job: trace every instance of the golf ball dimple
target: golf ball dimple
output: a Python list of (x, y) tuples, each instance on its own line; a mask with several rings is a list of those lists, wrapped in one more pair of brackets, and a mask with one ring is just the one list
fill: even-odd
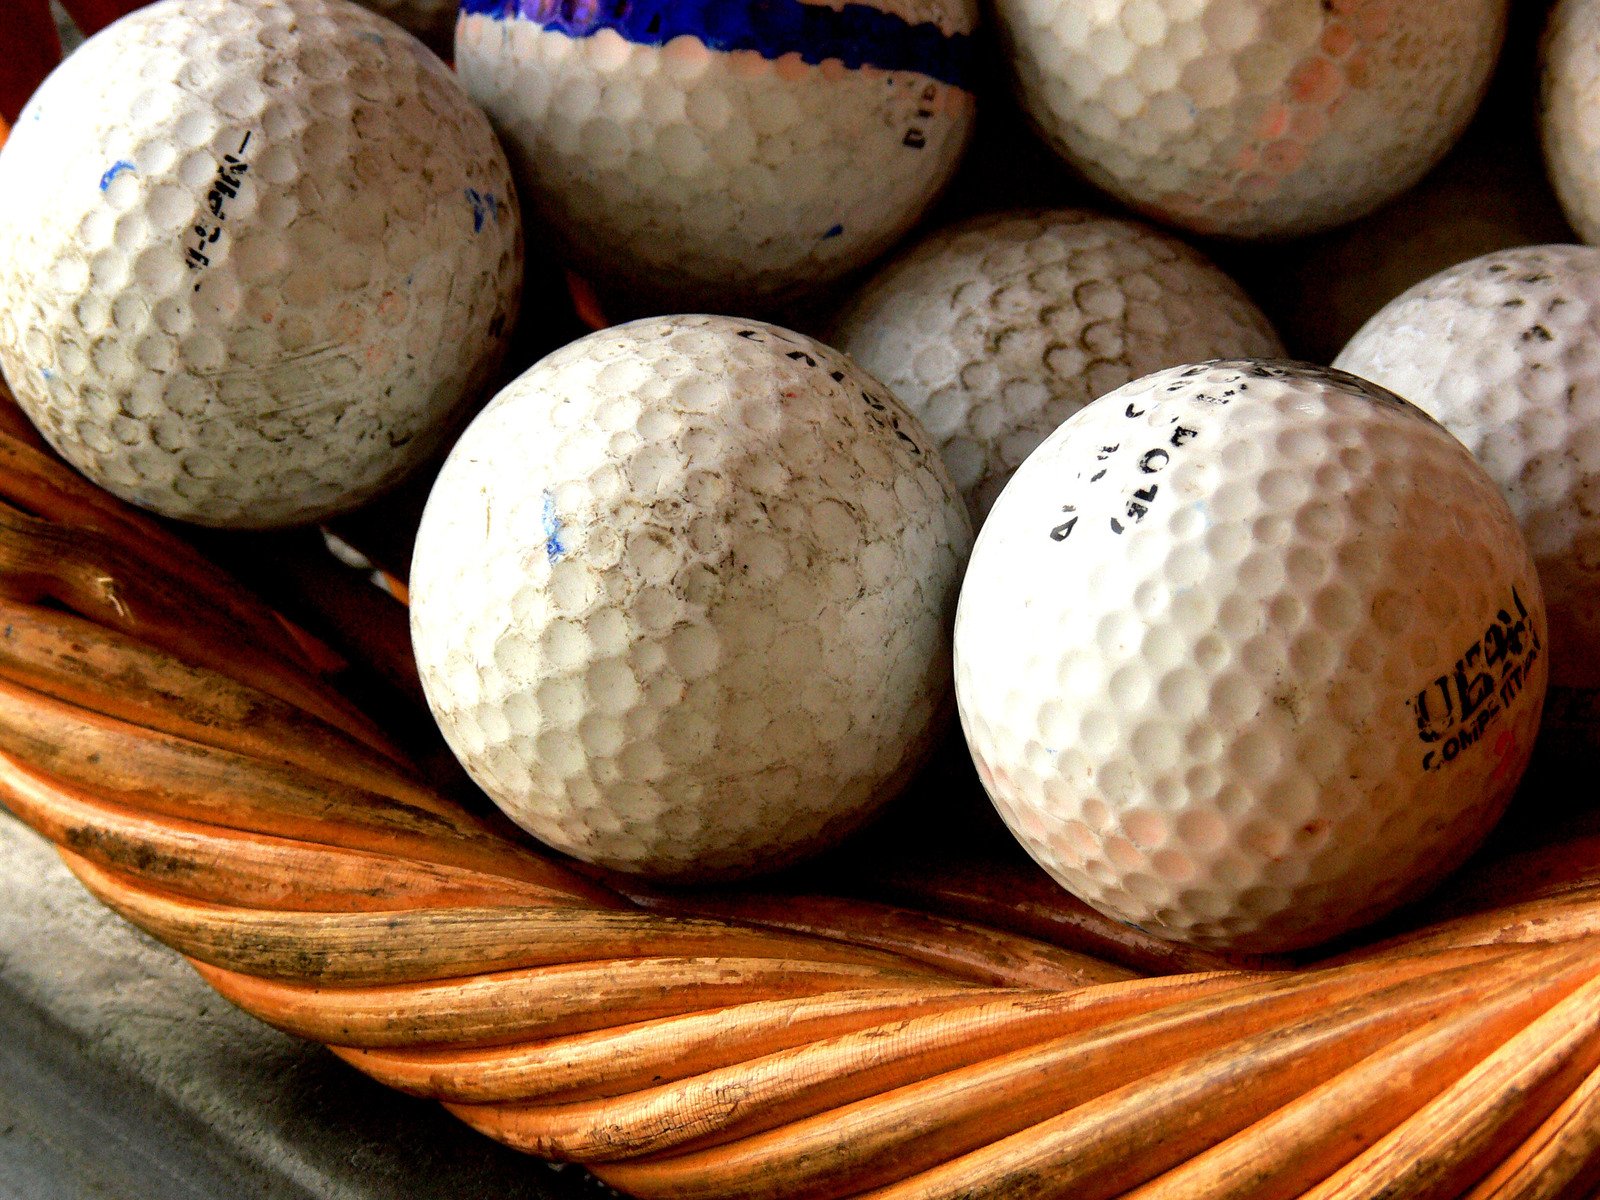
[(496, 371), (517, 312), (523, 249), (508, 164), (488, 124), (437, 58), (398, 26), (344, 0), (190, 0), (153, 4), (109, 26), (66, 60), (35, 94), (0, 156), (0, 369), (24, 410), (64, 458), (121, 498), (169, 516), (211, 525), (263, 527), (307, 522), (353, 506), (383, 490), (421, 460)]
[(833, 842), (888, 799), (924, 757), (949, 714), (949, 627), (971, 528), (929, 437), (883, 388), (836, 350), (771, 325), (707, 315), (643, 320), (590, 335), (550, 355), (508, 386), (472, 424), (451, 453), (431, 493), (418, 535), (411, 579), (413, 641), (427, 696), (446, 738), (471, 775), (516, 822), (555, 848), (607, 867), (676, 879), (731, 877), (777, 867)]
[(956, 685), (962, 723), (983, 783), (1008, 826), (1051, 876), (1094, 907), (1166, 937), (1256, 952), (1306, 946), (1373, 919), (1428, 887), (1465, 858), (1497, 819), (1521, 776), (1537, 730), (1546, 680), (1546, 625), (1538, 578), (1505, 500), (1459, 442), (1417, 408), (1346, 373), (1288, 363), (1224, 362), (1161, 371), (1103, 397), (1068, 420), (1021, 466), (982, 527), (962, 589), (955, 636)]
[(973, 116), (971, 34), (976, 18), (975, 0), (883, 0), (839, 5), (711, 0), (636, 0), (577, 8), (532, 0), (466, 0), (456, 35), (457, 62), (464, 84), (490, 114), (506, 139), (526, 202), (541, 215), (564, 258), (635, 310), (767, 310), (816, 290), (882, 252), (908, 230), (950, 176), (967, 141)]
[(1453, 267), (1411, 288), (1374, 316), (1341, 352), (1335, 364), (1388, 387), (1428, 411), (1465, 444), (1503, 491), (1527, 539), (1542, 581), (1550, 621), (1552, 714), (1546, 736), (1579, 739), (1600, 748), (1596, 729), (1562, 728), (1561, 712), (1593, 714), (1600, 702), (1600, 249), (1573, 245), (1549, 245), (1499, 251)]
[(1302, 235), (1355, 219), (1409, 188), (1441, 157), (1466, 126), (1485, 90), (1505, 32), (1508, 0), (1451, 0), (1439, 3), (1386, 0), (997, 0), (997, 10), (1024, 106), (1050, 143), (1094, 182), (1147, 215), (1203, 233), (1247, 237)]
[(1215, 358), (1279, 356), (1284, 351), (1269, 323), (1239, 287), (1204, 257), (1175, 239), (1139, 225), (1077, 209), (987, 215), (933, 234), (876, 275), (837, 319), (831, 341), (885, 383), (933, 434), (976, 523), (980, 523), (1013, 471), (1061, 421), (1100, 395), (1160, 368)]

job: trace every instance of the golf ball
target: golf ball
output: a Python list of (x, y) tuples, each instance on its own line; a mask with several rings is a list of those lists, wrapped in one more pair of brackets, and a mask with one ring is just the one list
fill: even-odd
[(1590, 0), (1559, 0), (1552, 13), (1544, 41), (1541, 115), (1543, 144), (1551, 182), (1569, 221), (1586, 242), (1600, 242), (1600, 4)]
[(1413, 287), (1374, 316), (1341, 352), (1336, 364), (1394, 390), (1425, 409), (1461, 439), (1503, 491), (1521, 526), (1540, 575), (1548, 609), (1552, 687), (1545, 737), (1600, 746), (1593, 715), (1600, 710), (1600, 248), (1552, 244), (1497, 252), (1460, 264)]
[(413, 642), (429, 702), (447, 740), (470, 774), (515, 821), (554, 848), (611, 868), (682, 880), (731, 877), (776, 867), (827, 845), (864, 820), (923, 760), (950, 715), (949, 628), (971, 528), (930, 439), (883, 387), (835, 350), (771, 325), (708, 315), (649, 319), (595, 333), (551, 354), (507, 387), (466, 430), (437, 479), (420, 525), (411, 577)]
[(983, 783), (1008, 826), (1052, 877), (1096, 908), (1164, 936), (1219, 947), (1266, 952), (1308, 945), (1370, 920), (1422, 891), (1465, 858), (1500, 815), (1523, 771), (1537, 730), (1546, 680), (1545, 617), (1538, 578), (1505, 499), (1460, 443), (1419, 409), (1352, 375), (1298, 364), (1240, 361), (1168, 369), (1118, 389), (1069, 418), (1016, 473), (980, 533), (962, 590), (955, 633), (956, 687), (963, 726)]
[(64, 62), (35, 94), (0, 155), (0, 368), (25, 411), (62, 456), (119, 497), (166, 515), (210, 525), (265, 527), (309, 521), (355, 505), (387, 487), (428, 454), (465, 404), (490, 383), (515, 318), (521, 275), (521, 242), (509, 168), (488, 124), (437, 57), (393, 23), (344, 0), (170, 0), (141, 9), (105, 29)]
[(974, 0), (888, 0), (832, 5), (786, 0), (635, 0), (575, 6), (550, 0), (464, 0), (456, 41), (457, 65), (467, 89), (488, 111), (506, 139), (527, 204), (538, 212), (566, 260), (635, 310), (767, 310), (813, 291), (881, 253), (910, 228), (953, 171), (970, 133)]
[(997, 0), (996, 7), (1025, 108), (1054, 147), (1096, 183), (1147, 215), (1203, 233), (1247, 237), (1300, 235), (1353, 220), (1406, 190), (1437, 162), (1461, 133), (1481, 99), (1505, 33), (1508, 0), (1097, 0)]
[(1237, 285), (1200, 254), (1173, 238), (1136, 224), (1074, 209), (983, 216), (929, 236), (878, 274), (837, 319), (831, 341), (885, 383), (933, 435), (976, 524), (982, 520), (1013, 471), (1063, 420), (1098, 396), (1161, 368), (1215, 358), (1280, 356), (1284, 351), (1269, 323)]

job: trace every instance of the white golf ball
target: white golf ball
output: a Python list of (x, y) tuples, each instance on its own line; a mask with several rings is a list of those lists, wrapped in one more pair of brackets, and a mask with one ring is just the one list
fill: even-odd
[(1024, 106), (1052, 145), (1097, 184), (1148, 215), (1197, 231), (1243, 237), (1300, 235), (1355, 219), (1404, 191), (1438, 161), (1465, 127), (1482, 97), (1506, 30), (1507, 0), (996, 0)]
[(1600, 243), (1600, 4), (1590, 0), (1559, 0), (1551, 15), (1544, 39), (1541, 117), (1543, 145), (1551, 182), (1568, 220), (1585, 242)]
[(1600, 609), (1600, 249), (1570, 244), (1502, 250), (1455, 266), (1411, 288), (1374, 316), (1342, 351), (1335, 364), (1390, 388), (1426, 410), (1462, 440), (1503, 491), (1521, 526), (1540, 574), (1549, 614), (1552, 688), (1545, 737), (1579, 741), (1600, 750)]
[(1505, 500), (1460, 443), (1414, 406), (1345, 373), (1290, 363), (1230, 362), (1166, 370), (1121, 388), (1069, 418), (1016, 473), (979, 535), (961, 595), (955, 635), (956, 686), (962, 721), (981, 779), (1009, 828), (1053, 878), (1098, 909), (1167, 937), (1257, 952), (1307, 945), (1377, 917), (1439, 879), (1471, 851), (1501, 813), (1525, 766), (1537, 730), (1546, 680), (1545, 618), (1537, 575)]
[(971, 530), (929, 437), (883, 388), (836, 350), (773, 326), (710, 315), (649, 319), (595, 333), (551, 354), (507, 387), (472, 424), (449, 456), (428, 501), (417, 540), (411, 581), (413, 642), (430, 705), (449, 743), (475, 780), (518, 824), (557, 849), (611, 868), (685, 880), (737, 876), (779, 866), (837, 840), (891, 796), (922, 761), (949, 714), (949, 627)]
[(211, 525), (261, 527), (306, 522), (355, 505), (384, 489), (427, 455), (464, 405), (491, 381), (515, 318), (521, 275), (521, 240), (508, 166), (488, 124), (439, 60), (399, 27), (345, 0), (167, 0), (115, 22), (66, 60), (35, 94), (0, 155), (0, 368), (24, 409), (53, 447), (92, 479), (128, 501), (170, 516)]
[(986, 215), (931, 235), (880, 272), (838, 317), (830, 340), (888, 386), (933, 435), (976, 524), (980, 523), (1013, 471), (1063, 420), (1098, 396), (1161, 368), (1218, 358), (1282, 356), (1283, 348), (1265, 317), (1236, 284), (1200, 254), (1175, 239), (1136, 224), (1076, 209)]
[(456, 39), (457, 66), (468, 91), (486, 108), (506, 139), (527, 204), (541, 215), (566, 260), (637, 310), (765, 310), (812, 292), (884, 251), (911, 227), (953, 171), (969, 134), (973, 108), (970, 86), (975, 0), (887, 0), (833, 5), (781, 0), (758, 4), (702, 0), (635, 0), (573, 7), (550, 0), (465, 0)]

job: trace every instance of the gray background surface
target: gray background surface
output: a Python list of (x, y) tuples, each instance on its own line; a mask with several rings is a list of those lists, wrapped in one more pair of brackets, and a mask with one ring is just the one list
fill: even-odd
[(109, 1197), (118, 1200), (229, 1200), (241, 1198), (356, 1200), (445, 1197), (455, 1200), (548, 1200), (612, 1194), (577, 1168), (558, 1170), (479, 1136), (434, 1104), (395, 1093), (351, 1069), (324, 1048), (275, 1031), (221, 1000), (176, 954), (138, 932), (90, 897), (48, 845), (0, 807), (0, 1200)]

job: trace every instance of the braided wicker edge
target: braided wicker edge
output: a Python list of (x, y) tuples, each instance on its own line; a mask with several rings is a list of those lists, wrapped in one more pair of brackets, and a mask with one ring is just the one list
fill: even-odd
[(1085, 910), (1035, 877), (962, 874), (898, 881), (914, 908), (832, 897), (723, 896), (692, 901), (623, 895), (531, 848), (508, 827), (467, 811), (425, 784), (388, 737), (319, 677), (330, 656), (159, 526), (97, 492), (47, 454), (9, 405), (0, 405), (0, 798), (54, 844), (87, 889), (120, 914), (182, 953), (220, 994), (272, 1025), (320, 1042), (383, 1083), (440, 1101), (475, 1129), (529, 1152), (584, 1163), (603, 1180), (641, 1197), (1156, 1197), (1583, 1196), (1600, 1178), (1600, 838), (1579, 838), (1504, 862), (1458, 885), (1435, 922), (1310, 967), (1247, 969), (1145, 937)]

